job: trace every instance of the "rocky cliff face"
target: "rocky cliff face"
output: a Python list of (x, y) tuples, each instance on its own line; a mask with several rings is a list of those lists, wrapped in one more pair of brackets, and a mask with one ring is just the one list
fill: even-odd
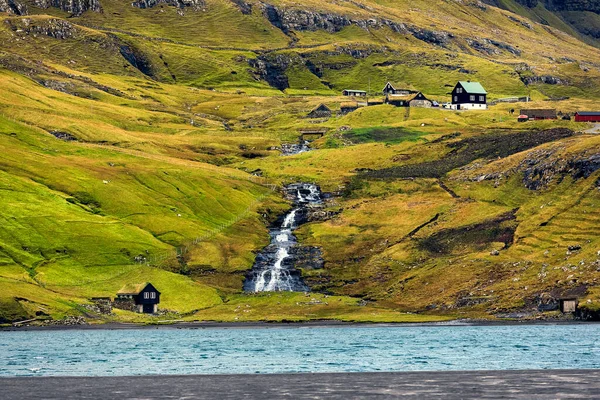
[(102, 8), (99, 0), (34, 0), (35, 6), (41, 8), (46, 9), (52, 7), (58, 8), (66, 12), (70, 13), (74, 16), (78, 16), (82, 14), (87, 11), (101, 12)]
[[(552, 11), (589, 11), (597, 13), (600, 13), (600, 1), (596, 0), (544, 0), (544, 3), (547, 8)], [(537, 3), (537, 0), (528, 0), (533, 3), (533, 2)]]
[(378, 19), (374, 18), (366, 19), (355, 19), (347, 16), (331, 13), (323, 13), (299, 9), (293, 9), (279, 8), (273, 5), (263, 3), (262, 8), (263, 16), (274, 26), (282, 30), (285, 34), (289, 35), (295, 31), (309, 31), (324, 30), (331, 33), (335, 33), (351, 25), (357, 26), (364, 30), (385, 28), (386, 27), (397, 33), (411, 35), (418, 39), (431, 44), (442, 46), (448, 45), (453, 36), (451, 33), (443, 31), (435, 31), (416, 27), (384, 19)]
[[(536, 15), (539, 22), (545, 25), (552, 25), (548, 21), (543, 13), (538, 13), (535, 9), (539, 4), (551, 12), (555, 14), (566, 23), (582, 34), (598, 39), (600, 38), (600, 28), (589, 17), (588, 12), (600, 14), (600, 0), (514, 0), (514, 2), (522, 5), (533, 10), (533, 14)], [(506, 1), (494, 0), (482, 0), (483, 2), (500, 8), (509, 9)], [(560, 25), (555, 28), (562, 29)]]
[(247, 1), (241, 0), (230, 0), (244, 15), (248, 15), (252, 13), (252, 8), (253, 8), (252, 4), (245, 2)]
[[(596, 0), (514, 0), (518, 3), (527, 7), (532, 8), (536, 7), (541, 2), (549, 11), (589, 11), (597, 13), (600, 13), (600, 1)], [(496, 0), (492, 0), (487, 3), (498, 6), (502, 5)]]

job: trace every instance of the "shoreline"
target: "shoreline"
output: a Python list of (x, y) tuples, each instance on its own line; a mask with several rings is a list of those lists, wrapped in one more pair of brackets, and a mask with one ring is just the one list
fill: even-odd
[(386, 327), (390, 328), (417, 327), (498, 326), (533, 325), (587, 325), (600, 324), (598, 321), (556, 320), (509, 320), (505, 321), (491, 320), (467, 320), (460, 320), (423, 322), (351, 322), (331, 320), (292, 322), (271, 322), (263, 321), (241, 322), (220, 322), (212, 321), (153, 324), (116, 322), (81, 325), (12, 326), (0, 327), (0, 332), (31, 331), (113, 330), (145, 330), (168, 329), (286, 329), (309, 328), (379, 328)]

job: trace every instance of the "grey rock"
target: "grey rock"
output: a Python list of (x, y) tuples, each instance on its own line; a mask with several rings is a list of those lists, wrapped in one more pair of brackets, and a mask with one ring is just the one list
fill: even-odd
[(165, 4), (171, 6), (176, 7), (181, 10), (188, 8), (197, 11), (202, 10), (206, 5), (204, 0), (138, 0), (134, 2), (133, 1), (132, 6), (142, 9), (152, 8), (160, 4)]
[(250, 15), (252, 12), (253, 5), (243, 0), (229, 0), (245, 15)]
[(521, 81), (527, 85), (537, 84), (562, 85), (569, 85), (568, 81), (559, 77), (548, 75), (542, 76), (527, 76), (521, 77)]
[(82, 14), (87, 11), (102, 12), (102, 8), (100, 4), (99, 0), (34, 0), (34, 5), (39, 8), (46, 9), (52, 7), (58, 8), (75, 16), (78, 16)]
[(17, 15), (21, 16), (23, 15), (27, 15), (28, 11), (27, 6), (23, 3), (16, 0), (0, 0), (0, 12), (4, 12), (13, 15)]

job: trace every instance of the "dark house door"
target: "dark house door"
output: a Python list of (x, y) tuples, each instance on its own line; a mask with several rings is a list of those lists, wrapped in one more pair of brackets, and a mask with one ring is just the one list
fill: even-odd
[(154, 305), (152, 304), (144, 304), (143, 307), (143, 313), (153, 313), (154, 309)]

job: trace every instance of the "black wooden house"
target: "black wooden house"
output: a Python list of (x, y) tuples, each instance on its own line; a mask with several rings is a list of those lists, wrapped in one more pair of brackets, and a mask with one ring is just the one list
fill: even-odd
[(160, 302), (160, 292), (150, 283), (146, 282), (141, 284), (127, 285), (122, 288), (117, 294), (117, 301), (132, 301), (135, 305), (135, 310), (140, 313), (156, 313), (158, 309), (157, 307)]
[(487, 92), (479, 82), (463, 81), (459, 81), (452, 92), (452, 108), (462, 110), (483, 109), (487, 109)]

